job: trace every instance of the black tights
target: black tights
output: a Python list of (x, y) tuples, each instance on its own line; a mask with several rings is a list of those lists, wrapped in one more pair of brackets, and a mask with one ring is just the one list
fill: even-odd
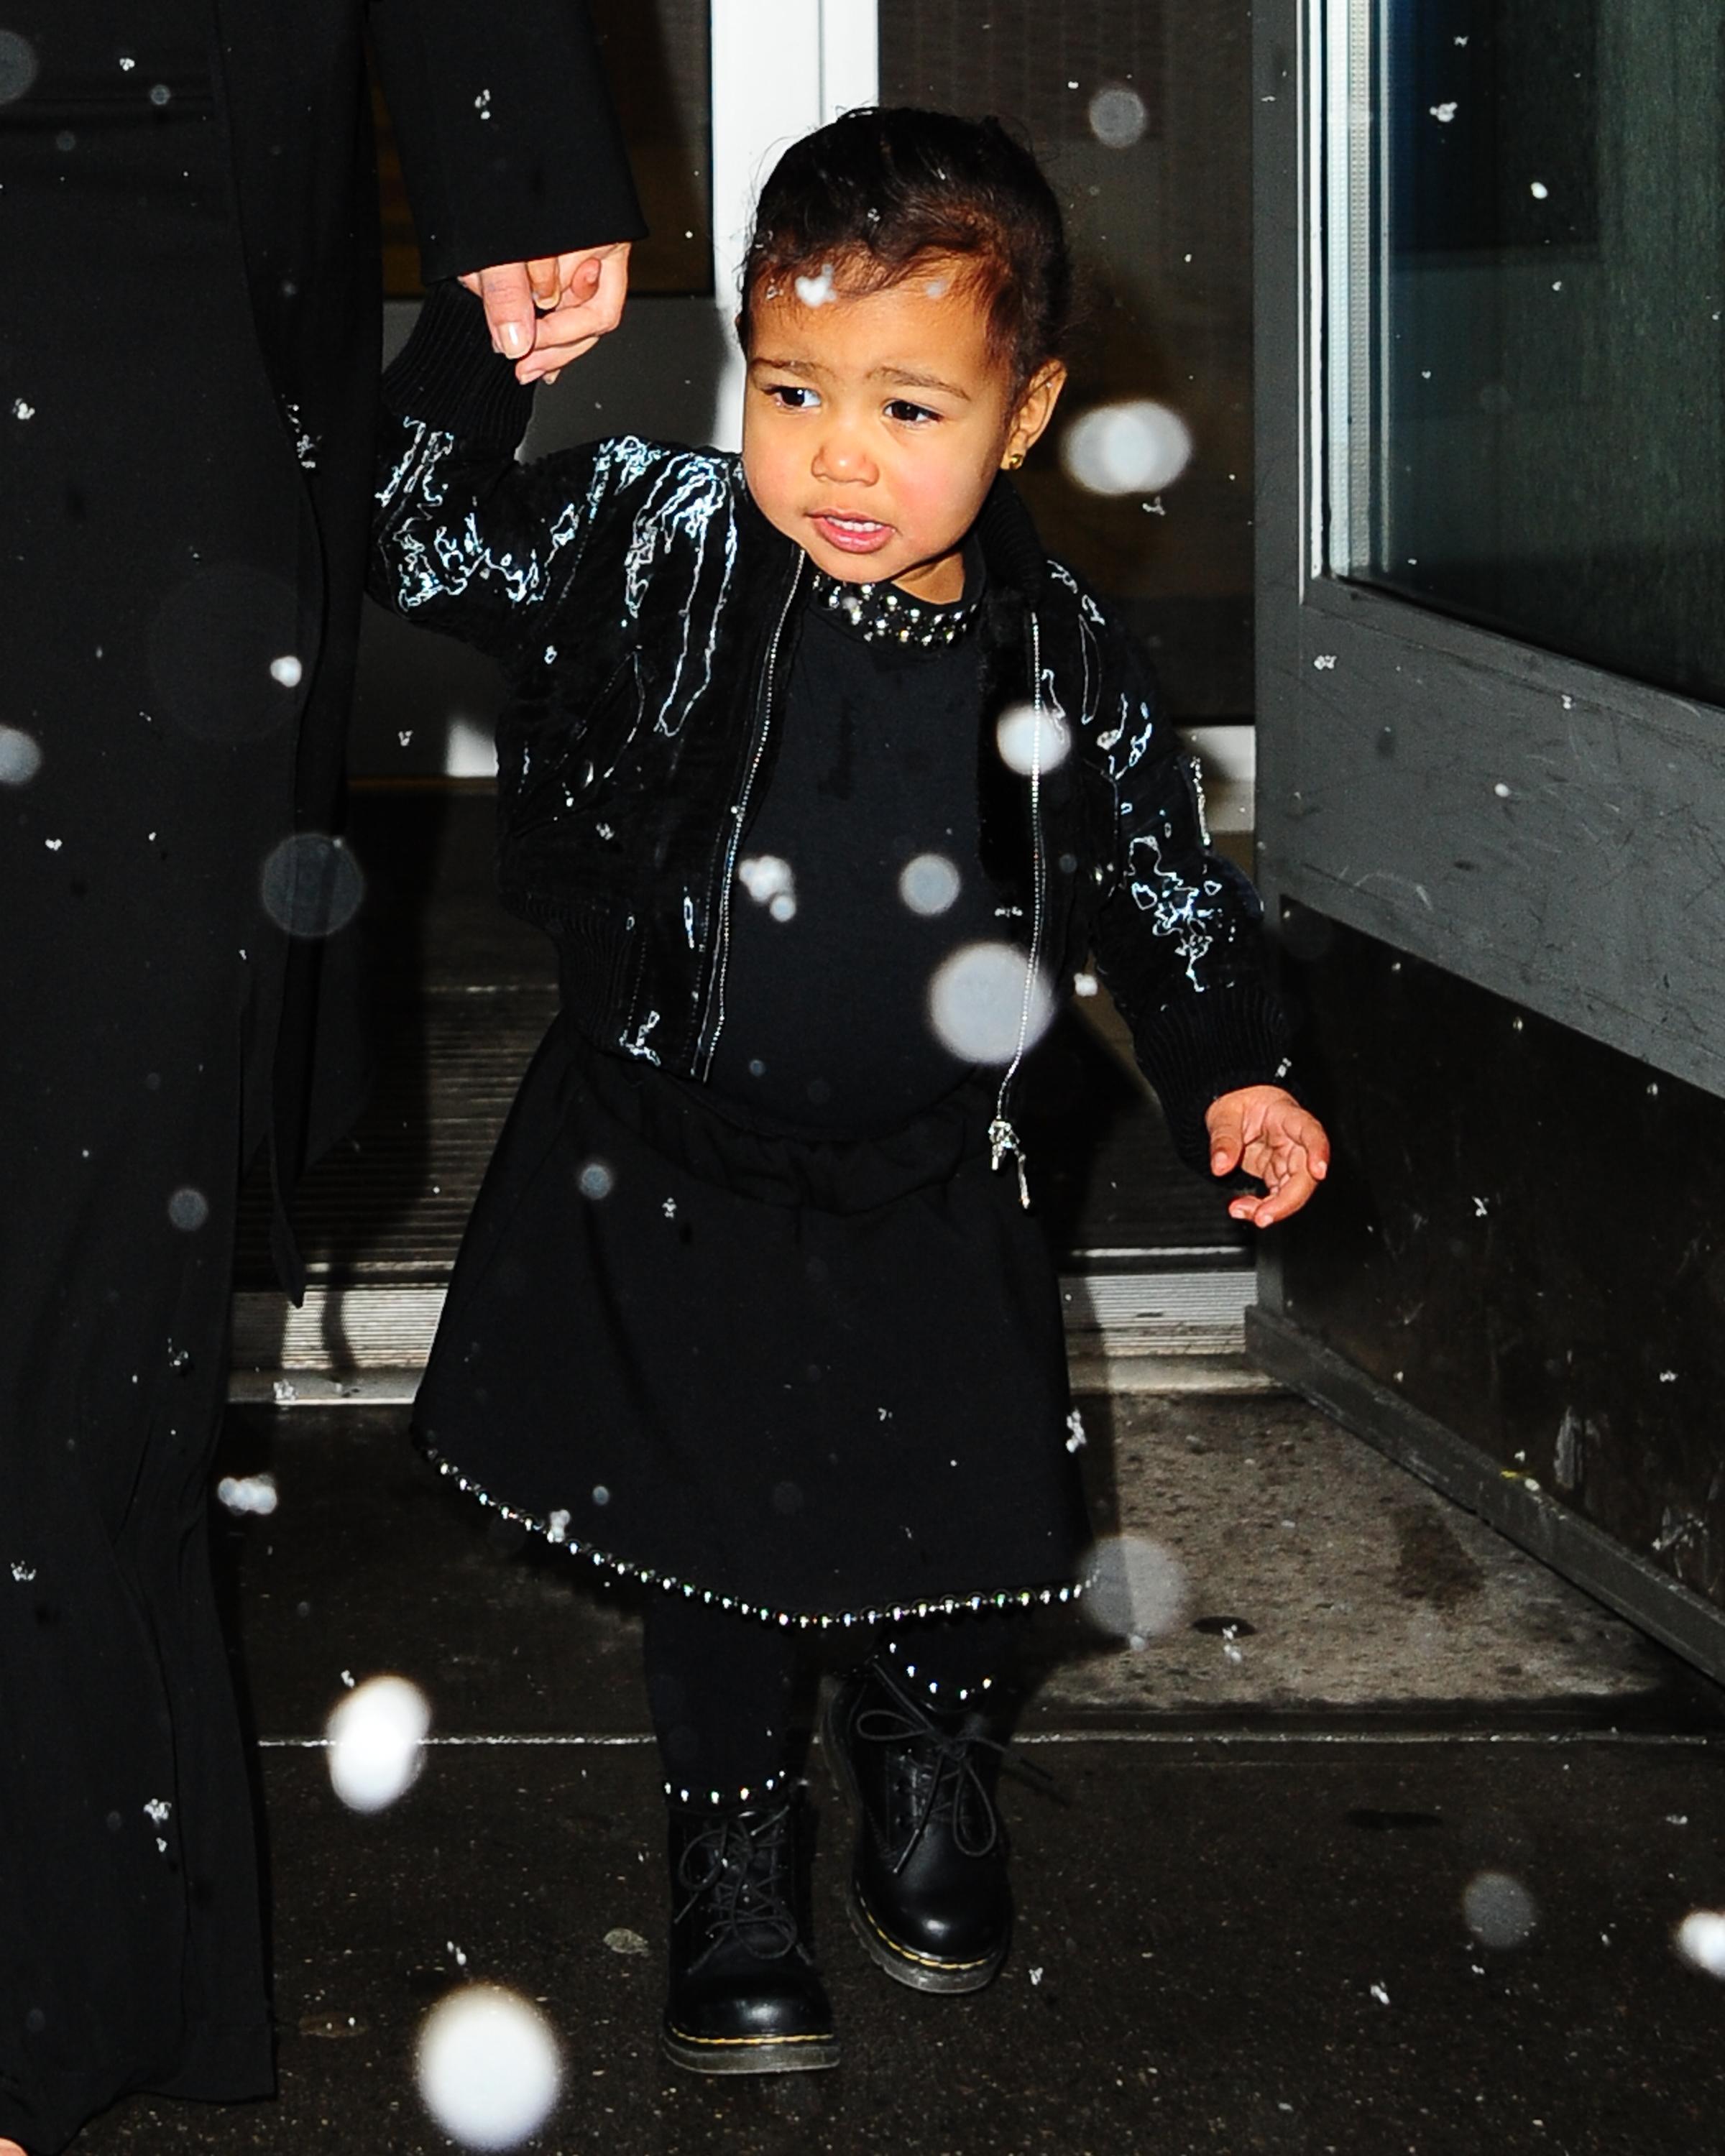
[[(649, 1699), (668, 1790), (681, 1801), (732, 1800), (772, 1788), (787, 1771), (790, 1696), (814, 1635), (678, 1596), (661, 1594), (647, 1604), (643, 1640)], [(963, 1706), (985, 1691), (1006, 1692), (1015, 1664), (1023, 1613), (1014, 1609), (848, 1627), (843, 1637), (853, 1666), (880, 1653), (906, 1685), (935, 1706)]]

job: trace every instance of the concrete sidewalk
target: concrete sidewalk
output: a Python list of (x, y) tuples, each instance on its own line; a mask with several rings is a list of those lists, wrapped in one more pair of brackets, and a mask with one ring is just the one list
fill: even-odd
[[(450, 2148), (416, 2096), (413, 2050), (426, 2011), (454, 1987), (483, 1978), (538, 2001), (564, 2047), (562, 2102), (532, 2147), (552, 2156), (1445, 2156), (1526, 2150), (1586, 2156), (1716, 2156), (1725, 2145), (1725, 1991), (1677, 1958), (1672, 1929), (1692, 1908), (1725, 1907), (1725, 1717), (1717, 1691), (1318, 1414), (1192, 1355), (1083, 1363), (1085, 1450), (1116, 1636), (1072, 1611), (1039, 1625), (1024, 1743), (1066, 1801), (1008, 1784), (1021, 1914), (1013, 1955), (996, 1986), (972, 2000), (914, 1997), (863, 1962), (839, 1906), (847, 1832), (817, 1750), (809, 1779), (824, 1816), (817, 1921), (847, 2058), (837, 2073), (726, 2084), (675, 2076), (656, 2051), (665, 1912), (660, 1813), (630, 1598), (462, 1499), (412, 1455), (401, 1407), (239, 1408), (230, 1413), (223, 1471), (275, 1476), (278, 1510), (225, 1522), (225, 1551), (260, 1755), (275, 1885), (280, 2102), (219, 2112), (134, 2102), (87, 2131), (80, 2156), (416, 2156)], [(311, 1255), (331, 1300), (331, 1391), (358, 1380), (341, 1295), (440, 1283), (520, 1065), (549, 1004), (547, 948), (491, 899), (487, 797), (363, 794), (355, 804), (384, 996), (384, 1078), (368, 1120), (306, 1187)], [(1040, 1081), (1081, 1142), (1039, 1152), (1039, 1181), (1068, 1270), (1204, 1265), (1250, 1291), (1211, 1190), (1179, 1173), (1142, 1088), (1078, 1042)], [(385, 1671), (411, 1677), (431, 1701), (434, 1734), (419, 1782), (390, 1810), (359, 1817), (331, 1794), (321, 1732), (349, 1683)], [(241, 1286), (267, 1294), (261, 1203), (241, 1240)], [(1230, 1381), (1227, 1396), (1135, 1389)]]
[[(846, 1828), (817, 1750), (809, 1778), (824, 1819), (817, 1920), (847, 2058), (837, 2073), (724, 2083), (676, 2076), (656, 2052), (664, 1915), (657, 1775), (636, 1674), (634, 1614), (557, 1552), (521, 1544), (414, 1460), (394, 1410), (236, 1410), (226, 1469), (275, 1475), (280, 1508), (228, 1530), (261, 1758), (275, 1885), (281, 2100), (224, 2111), (134, 2102), (88, 2130), (80, 2156), (249, 2151), (413, 2156), (452, 2146), (422, 2110), (412, 2072), (417, 2028), (438, 1997), (480, 1978), (538, 2001), (564, 2046), (562, 2100), (533, 2148), (562, 2155), (1113, 2156), (1121, 2152), (1446, 2156), (1482, 2149), (1613, 2156), (1710, 2156), (1725, 2144), (1725, 1992), (1676, 1955), (1672, 1930), (1689, 1910), (1725, 1904), (1724, 1718), (1716, 1690), (1311, 1410), (1286, 1398), (1131, 1398), (1083, 1403), (1098, 1522), (1140, 1595), (1117, 1621), (1154, 1622), (1134, 1647), (1067, 1616), (1042, 1627), (1026, 1748), (1058, 1778), (1064, 1803), (1009, 1784), (1021, 1920), (1004, 1976), (975, 1999), (924, 1999), (896, 1989), (863, 1961), (839, 1907)], [(433, 1702), (434, 1736), (419, 1783), (387, 1812), (351, 1815), (331, 1795), (319, 1736), (346, 1683), (388, 1669), (413, 1678)]]

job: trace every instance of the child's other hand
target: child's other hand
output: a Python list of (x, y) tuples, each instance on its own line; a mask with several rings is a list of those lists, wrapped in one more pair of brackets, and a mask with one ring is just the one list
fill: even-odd
[(524, 385), (542, 379), (547, 385), (556, 382), (564, 365), (583, 356), (621, 322), (628, 294), (631, 243), (619, 242), (557, 258), (554, 264), (531, 264), (537, 311), (531, 352), (518, 362), (515, 372)]
[(1305, 1205), (1329, 1171), (1329, 1141), (1321, 1122), (1281, 1087), (1259, 1085), (1223, 1094), (1209, 1105), (1205, 1118), (1211, 1144), (1210, 1172), (1221, 1178), (1240, 1168), (1266, 1184), (1264, 1197), (1240, 1194), (1229, 1202), (1230, 1217), (1262, 1228), (1291, 1216)]

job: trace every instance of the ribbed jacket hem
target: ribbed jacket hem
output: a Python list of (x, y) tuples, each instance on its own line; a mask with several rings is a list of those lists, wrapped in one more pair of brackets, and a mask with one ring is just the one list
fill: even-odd
[(512, 364), (492, 351), (482, 304), (459, 285), (451, 281), (432, 287), (408, 342), (382, 376), (382, 397), (387, 408), (397, 415), (429, 423), (467, 439), (515, 444), (523, 436), (532, 413), (534, 391), (516, 381)]
[(1250, 1086), (1275, 1084), (1296, 1091), (1287, 1063), (1287, 1025), (1280, 1004), (1267, 987), (1255, 982), (1213, 985), (1201, 996), (1183, 998), (1134, 1025), (1134, 1044), (1141, 1066), (1159, 1097), (1176, 1149), (1186, 1164), (1207, 1172), (1210, 1149), (1204, 1112), (1221, 1094)]

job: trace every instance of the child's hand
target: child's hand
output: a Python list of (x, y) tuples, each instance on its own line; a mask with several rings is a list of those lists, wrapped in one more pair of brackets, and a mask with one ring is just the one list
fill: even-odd
[(1205, 1119), (1211, 1142), (1210, 1171), (1219, 1178), (1241, 1168), (1266, 1184), (1267, 1194), (1260, 1198), (1241, 1193), (1230, 1200), (1230, 1217), (1263, 1228), (1286, 1219), (1301, 1209), (1328, 1173), (1330, 1142), (1320, 1122), (1281, 1087), (1259, 1085), (1223, 1094), (1209, 1105)]
[[(516, 377), (525, 385), (542, 379), (548, 385), (555, 383), (564, 365), (584, 355), (621, 322), (628, 292), (631, 250), (630, 242), (619, 242), (557, 258), (552, 275), (543, 290), (536, 274), (535, 297), (537, 311), (531, 352), (516, 363)], [(531, 265), (536, 271), (547, 265)]]

